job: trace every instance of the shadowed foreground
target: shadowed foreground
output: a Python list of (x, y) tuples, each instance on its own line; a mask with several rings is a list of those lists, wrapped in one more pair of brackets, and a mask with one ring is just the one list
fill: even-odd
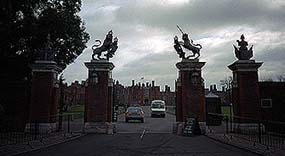
[(151, 155), (196, 155), (211, 156), (215, 155), (238, 156), (255, 155), (224, 144), (222, 144), (214, 141), (204, 136), (190, 137), (185, 137), (177, 136), (170, 134), (150, 134), (146, 133), (142, 140), (140, 138), (141, 134), (137, 133), (133, 133), (131, 134), (125, 134), (105, 135), (96, 135), (94, 134), (88, 135), (79, 139), (37, 151), (23, 154), (23, 156), (81, 156), (93, 156), (98, 155), (102, 156), (137, 155)]

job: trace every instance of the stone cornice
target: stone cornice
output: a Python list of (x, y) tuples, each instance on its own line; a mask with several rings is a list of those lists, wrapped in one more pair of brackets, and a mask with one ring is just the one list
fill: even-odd
[(178, 69), (182, 71), (185, 70), (189, 71), (190, 69), (190, 71), (193, 70), (201, 71), (201, 69), (205, 64), (207, 62), (198, 62), (200, 61), (196, 59), (194, 60), (182, 60), (182, 61), (177, 63), (176, 66)]
[(85, 62), (85, 66), (90, 70), (93, 71), (113, 71), (111, 70), (115, 67), (113, 63), (111, 62), (109, 62), (105, 60), (93, 60), (90, 62)]
[(57, 62), (51, 61), (36, 61), (34, 62), (36, 63), (31, 65), (32, 71), (33, 72), (51, 72), (60, 73), (62, 70), (63, 69), (59, 67), (56, 63)]
[(237, 61), (232, 64), (228, 66), (229, 69), (233, 71), (258, 71), (258, 68), (262, 66), (261, 65), (264, 63), (262, 62), (255, 62), (255, 60), (239, 60)]

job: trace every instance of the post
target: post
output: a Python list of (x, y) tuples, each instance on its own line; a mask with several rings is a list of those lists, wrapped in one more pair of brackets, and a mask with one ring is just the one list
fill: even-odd
[(63, 82), (65, 79), (64, 80), (63, 75), (60, 75), (59, 82), (60, 93), (59, 102), (59, 116), (58, 123), (59, 121), (58, 125), (59, 123), (58, 127), (58, 131), (62, 130), (62, 121), (63, 115), (64, 99), (64, 87), (63, 89), (64, 85)]
[(232, 124), (233, 120), (232, 111), (232, 103), (230, 103), (230, 132), (232, 132)]
[(177, 63), (176, 66), (179, 70), (179, 76), (177, 82), (177, 105), (176, 103), (177, 111), (176, 118), (177, 116), (177, 122), (185, 122), (187, 117), (197, 117), (202, 133), (206, 133), (206, 124), (205, 119), (206, 115), (205, 106), (205, 101), (204, 82), (202, 76), (202, 68), (205, 64), (205, 62), (200, 62), (199, 59), (182, 59), (182, 61)]
[(88, 69), (88, 78), (86, 87), (85, 110), (85, 125), (84, 125), (86, 133), (109, 133), (107, 134), (113, 133), (115, 125), (112, 123), (113, 113), (112, 115), (113, 109), (113, 88), (112, 71), (114, 67), (113, 63), (106, 60), (91, 60), (91, 62), (85, 62), (85, 64)]
[[(241, 41), (237, 40), (239, 47), (234, 46), (235, 50), (235, 56), (239, 59), (227, 67), (232, 71), (233, 76), (232, 85), (232, 100), (233, 106), (234, 116), (237, 116), (251, 118), (256, 118), (260, 119), (261, 116), (260, 97), (258, 79), (258, 69), (262, 66), (263, 62), (256, 62), (255, 60), (251, 59), (253, 55), (252, 47), (248, 49), (248, 43), (245, 39), (244, 35), (241, 35)], [(251, 121), (242, 120), (243, 123), (250, 124)]]
[(259, 120), (258, 122), (258, 140), (260, 144), (261, 142), (261, 124)]
[[(40, 60), (35, 62), (32, 66), (31, 64), (32, 72), (32, 81), (30, 101), (29, 112), (29, 121), (26, 125), (25, 131), (27, 132), (31, 131), (30, 126), (36, 124), (39, 128), (41, 134), (42, 131), (49, 133), (53, 132), (56, 128), (56, 121), (51, 120), (51, 117), (57, 115), (58, 99), (59, 87), (57, 77), (58, 74), (62, 69), (53, 61)], [(33, 123), (34, 120), (37, 123)]]
[(226, 126), (226, 134), (228, 134), (229, 133), (228, 128), (229, 127), (228, 124), (229, 121), (228, 116), (225, 116)]
[(68, 133), (70, 133), (70, 123), (71, 117), (70, 119), (70, 114), (68, 114)]
[(35, 141), (37, 139), (38, 129), (38, 123), (39, 122), (35, 121), (34, 126), (34, 131), (35, 135), (34, 133), (35, 137)]
[(58, 127), (58, 131), (62, 130), (62, 114), (63, 116), (62, 112), (59, 112), (59, 114), (58, 123), (59, 121), (58, 125), (59, 123)]

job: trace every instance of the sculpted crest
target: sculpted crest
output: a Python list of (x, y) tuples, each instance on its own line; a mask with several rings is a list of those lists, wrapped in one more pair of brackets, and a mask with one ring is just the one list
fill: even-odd
[[(190, 38), (189, 38), (188, 34), (183, 32), (181, 28), (177, 25), (177, 27), (182, 34), (182, 40), (184, 41), (179, 41), (177, 36), (174, 37), (174, 48), (178, 54), (180, 58), (185, 59), (189, 59), (193, 57), (196, 57), (193, 59), (196, 59), (200, 57), (200, 49), (202, 49), (202, 46), (199, 44), (194, 44), (192, 39)], [(192, 52), (192, 55), (190, 55), (186, 57), (185, 54), (186, 54), (183, 49), (184, 48)]]

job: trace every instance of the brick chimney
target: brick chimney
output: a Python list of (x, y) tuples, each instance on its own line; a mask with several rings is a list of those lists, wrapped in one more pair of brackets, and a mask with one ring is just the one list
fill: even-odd
[(135, 84), (135, 80), (132, 80), (132, 86), (136, 85)]
[(156, 86), (155, 85), (155, 81), (152, 81), (152, 87)]

